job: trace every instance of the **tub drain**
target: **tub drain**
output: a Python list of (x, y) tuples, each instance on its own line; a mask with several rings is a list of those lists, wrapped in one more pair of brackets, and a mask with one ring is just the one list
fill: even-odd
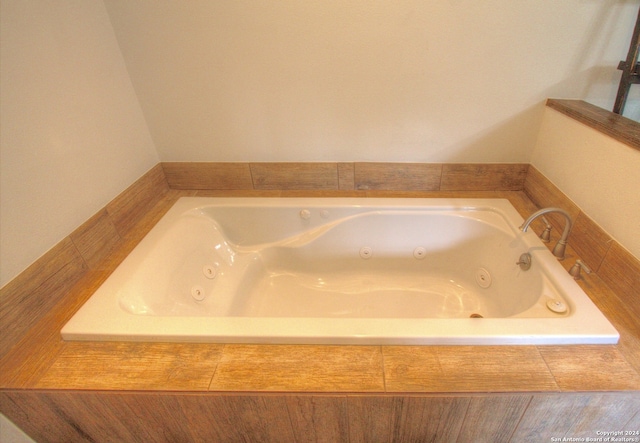
[(474, 313), (470, 315), (470, 318), (483, 318), (483, 316), (477, 313)]
[(547, 304), (548, 309), (556, 313), (561, 314), (566, 313), (568, 309), (566, 304), (560, 300), (552, 299), (548, 301), (547, 300), (546, 306)]

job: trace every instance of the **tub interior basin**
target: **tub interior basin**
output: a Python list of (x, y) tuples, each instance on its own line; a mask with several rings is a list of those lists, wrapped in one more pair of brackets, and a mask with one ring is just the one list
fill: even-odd
[[(180, 199), (61, 331), (65, 340), (113, 340), (272, 343), (371, 344), (513, 344), (616, 343), (617, 332), (533, 232), (520, 232), (522, 218), (506, 199), (337, 199), (215, 198), (191, 197)], [(523, 252), (532, 256), (532, 268), (524, 271), (517, 263)]]

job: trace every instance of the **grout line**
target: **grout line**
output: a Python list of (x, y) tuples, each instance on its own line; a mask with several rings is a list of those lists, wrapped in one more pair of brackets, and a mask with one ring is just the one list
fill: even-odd
[(460, 441), (461, 435), (461, 431), (464, 427), (465, 423), (466, 423), (469, 410), (473, 401), (473, 397), (469, 396), (469, 401), (467, 402), (467, 406), (464, 412), (464, 415), (461, 421), (456, 437), (456, 443)]
[(208, 383), (207, 392), (212, 391), (212, 387), (214, 382), (214, 379), (219, 367), (225, 351), (227, 346), (228, 345), (224, 344), (220, 352), (219, 358), (210, 380), (209, 385)]
[(531, 395), (528, 402), (526, 407), (525, 407), (523, 412), (521, 416), (518, 420), (518, 422), (514, 427), (507, 441), (510, 442), (512, 441), (514, 435), (520, 426), (533, 400), (533, 395)]
[(253, 163), (249, 162), (247, 164), (249, 168), (249, 172), (251, 180), (252, 186), (252, 190), (256, 190), (253, 171), (252, 164)]
[(383, 346), (379, 346), (379, 350), (381, 357), (381, 365), (383, 380), (383, 392), (388, 393), (386, 381), (385, 360), (384, 355)]
[[(560, 386), (557, 380), (555, 375), (551, 369), (547, 361), (544, 356), (540, 350), (540, 346), (536, 344), (535, 348), (538, 353), (538, 354), (546, 366), (549, 373), (553, 379), (555, 385), (557, 389), (558, 390), (554, 391), (559, 393), (564, 391), (563, 390)], [(555, 392), (553, 391), (548, 391), (551, 392)]]

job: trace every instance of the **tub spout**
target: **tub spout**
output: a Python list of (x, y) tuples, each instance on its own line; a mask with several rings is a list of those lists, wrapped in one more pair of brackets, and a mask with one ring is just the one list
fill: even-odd
[(548, 213), (557, 212), (564, 216), (566, 221), (562, 235), (560, 239), (553, 249), (552, 253), (560, 260), (564, 260), (567, 242), (572, 226), (572, 220), (568, 212), (560, 208), (551, 207), (542, 209), (530, 215), (520, 228), (522, 232), (526, 232), (529, 226), (536, 218)]

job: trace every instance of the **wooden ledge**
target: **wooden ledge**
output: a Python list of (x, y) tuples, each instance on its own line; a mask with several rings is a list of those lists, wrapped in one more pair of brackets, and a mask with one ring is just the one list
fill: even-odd
[(637, 150), (640, 150), (640, 123), (630, 119), (606, 110), (581, 100), (553, 99), (548, 99), (546, 105), (576, 120)]

